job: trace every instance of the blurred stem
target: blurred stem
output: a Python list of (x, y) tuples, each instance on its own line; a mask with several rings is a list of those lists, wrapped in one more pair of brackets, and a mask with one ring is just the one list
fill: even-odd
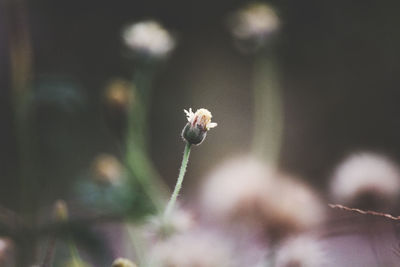
[(259, 53), (255, 59), (254, 70), (253, 92), (254, 96), (254, 126), (252, 150), (256, 155), (266, 159), (271, 165), (276, 165), (279, 160), (282, 140), (284, 117), (283, 112), (281, 91), (278, 80), (278, 69), (276, 60), (272, 49), (267, 49)]
[[(37, 171), (36, 161), (32, 130), (32, 123), (29, 119), (32, 115), (29, 109), (31, 95), (30, 84), (32, 77), (32, 51), (30, 31), (29, 27), (28, 6), (24, 0), (5, 0), (0, 3), (5, 9), (3, 21), (7, 28), (9, 54), (11, 70), (12, 94), (12, 99), (14, 110), (18, 157), (18, 179), (19, 185), (17, 194), (20, 202), (17, 204), (24, 224), (34, 228), (36, 223), (36, 214), (38, 198), (36, 194), (37, 190), (37, 183), (36, 179)], [(17, 266), (23, 267), (29, 266), (35, 261), (36, 255), (36, 245), (37, 241), (35, 237), (27, 235), (22, 238), (17, 248), (16, 259)]]
[(162, 190), (166, 187), (162, 183), (148, 154), (148, 149), (147, 136), (149, 135), (148, 130), (148, 113), (151, 94), (152, 81), (155, 74), (155, 70), (153, 66), (143, 65), (136, 71), (133, 79), (135, 87), (134, 102), (131, 106), (128, 116), (128, 128), (126, 140), (127, 149), (126, 154), (126, 163), (134, 177), (141, 184), (146, 193), (153, 203), (159, 212), (162, 210), (164, 201), (166, 197), (166, 190)]
[(71, 238), (68, 242), (68, 244), (72, 260), (75, 264), (75, 262), (81, 263), (82, 261), (81, 259), (78, 251), (75, 244), (74, 243), (72, 239)]
[(191, 143), (190, 145), (187, 141), (186, 143), (183, 156), (183, 157), (179, 174), (173, 193), (168, 203), (165, 211), (164, 218), (168, 218), (173, 210), (178, 196), (182, 186), (183, 181), (187, 166), (189, 158), (191, 147)]
[(56, 238), (54, 235), (50, 237), (45, 255), (41, 267), (51, 267), (52, 265), (53, 257), (55, 252), (56, 242)]
[(126, 224), (126, 229), (128, 232), (129, 237), (134, 249), (137, 263), (139, 266), (143, 266), (144, 262), (144, 256), (146, 252), (145, 249), (145, 242), (142, 237), (141, 234), (143, 232), (137, 231), (135, 230), (133, 226)]

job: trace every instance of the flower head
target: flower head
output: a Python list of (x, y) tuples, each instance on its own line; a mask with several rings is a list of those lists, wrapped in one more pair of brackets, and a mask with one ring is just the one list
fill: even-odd
[(283, 242), (279, 247), (276, 252), (276, 265), (274, 266), (281, 267), (298, 266), (317, 267), (328, 266), (330, 262), (329, 262), (327, 253), (325, 249), (319, 241), (311, 236), (300, 235), (291, 238)]
[(204, 108), (198, 109), (194, 114), (190, 107), (189, 111), (185, 110), (184, 111), (186, 114), (188, 122), (184, 128), (182, 134), (183, 137), (188, 143), (198, 145), (205, 139), (207, 131), (217, 126), (217, 123), (211, 121), (212, 116), (211, 112)]
[(166, 240), (158, 243), (153, 249), (152, 258), (156, 266), (169, 266), (190, 267), (194, 266), (203, 267), (230, 267), (233, 265), (234, 257), (231, 244), (226, 238), (216, 233), (206, 232), (203, 230), (198, 230), (181, 234), (177, 234)]
[(94, 181), (100, 184), (110, 185), (111, 184), (116, 184), (120, 182), (122, 175), (122, 165), (116, 157), (112, 155), (108, 154), (99, 154), (94, 160), (92, 164), (93, 176)]
[(68, 208), (66, 202), (62, 200), (57, 200), (54, 205), (54, 209), (53, 211), (55, 220), (61, 222), (68, 220)]
[(360, 208), (373, 209), (378, 208), (389, 207), (396, 203), (396, 201), (400, 194), (400, 171), (398, 166), (389, 159), (382, 155), (366, 152), (355, 154), (350, 156), (341, 163), (335, 170), (331, 183), (330, 190), (334, 201), (348, 205), (356, 206)]
[(249, 42), (253, 44), (256, 48), (263, 45), (268, 39), (278, 31), (280, 22), (277, 14), (275, 10), (270, 6), (264, 3), (252, 3), (239, 10), (230, 17), (229, 24), (232, 34), (238, 41), (245, 42)]
[(155, 57), (163, 57), (167, 55), (175, 46), (175, 42), (173, 38), (167, 30), (163, 28), (160, 24), (155, 21), (150, 20), (136, 23), (129, 27), (125, 29), (123, 34), (123, 38), (127, 46), (136, 52), (147, 55)]
[(125, 258), (118, 258), (112, 263), (112, 267), (136, 267), (136, 264), (135, 264), (131, 261)]

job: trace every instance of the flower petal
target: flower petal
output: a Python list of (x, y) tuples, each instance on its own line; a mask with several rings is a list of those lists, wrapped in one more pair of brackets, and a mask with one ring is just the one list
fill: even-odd
[(214, 122), (211, 122), (207, 124), (207, 128), (210, 129), (216, 127), (218, 124)]

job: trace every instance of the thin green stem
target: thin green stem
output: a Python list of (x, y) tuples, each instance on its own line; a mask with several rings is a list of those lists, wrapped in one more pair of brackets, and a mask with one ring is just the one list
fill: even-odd
[(171, 197), (168, 203), (165, 211), (164, 218), (168, 218), (174, 207), (176, 202), (177, 197), (182, 186), (183, 181), (187, 166), (189, 158), (191, 146), (192, 145), (187, 142), (185, 147), (181, 166), (179, 174), (175, 188)]
[(276, 60), (271, 51), (263, 51), (255, 60), (253, 88), (254, 87), (254, 118), (253, 152), (257, 155), (267, 160), (270, 164), (275, 165), (278, 163), (282, 144), (282, 138), (284, 119), (281, 91), (278, 79), (279, 74)]

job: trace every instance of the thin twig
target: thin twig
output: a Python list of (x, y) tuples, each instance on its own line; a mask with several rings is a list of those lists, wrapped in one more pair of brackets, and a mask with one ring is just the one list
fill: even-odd
[(328, 204), (328, 205), (330, 208), (343, 210), (360, 214), (381, 217), (396, 221), (400, 221), (400, 216), (394, 216), (390, 214), (373, 211), (367, 210), (363, 210), (355, 208), (352, 208), (337, 204)]

